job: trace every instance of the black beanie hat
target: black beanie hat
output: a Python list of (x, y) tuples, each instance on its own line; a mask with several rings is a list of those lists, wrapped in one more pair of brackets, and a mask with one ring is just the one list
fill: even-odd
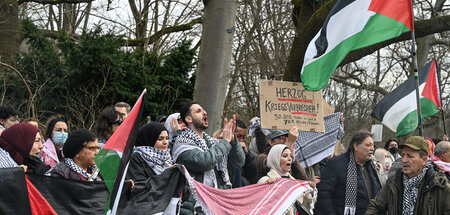
[(95, 140), (96, 138), (95, 134), (86, 129), (83, 128), (70, 133), (63, 147), (63, 153), (66, 158), (74, 158), (84, 147), (86, 143)]
[(154, 147), (155, 144), (158, 138), (162, 131), (167, 131), (165, 127), (161, 123), (155, 122), (151, 122), (139, 128), (136, 139), (135, 146), (149, 146)]

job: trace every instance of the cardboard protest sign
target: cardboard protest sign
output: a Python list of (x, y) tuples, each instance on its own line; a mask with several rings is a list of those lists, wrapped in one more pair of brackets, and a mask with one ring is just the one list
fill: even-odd
[(324, 132), (323, 109), (323, 99), (321, 91), (310, 92), (304, 89), (301, 83), (293, 82), (276, 81), (260, 80), (260, 102), (261, 124), (261, 128), (288, 130), (294, 126), (298, 126), (301, 131)]

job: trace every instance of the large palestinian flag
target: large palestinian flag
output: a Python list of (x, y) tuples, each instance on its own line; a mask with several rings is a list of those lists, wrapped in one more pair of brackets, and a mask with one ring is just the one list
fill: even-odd
[[(417, 128), (418, 124), (417, 104), (416, 97), (414, 76), (412, 76), (386, 96), (377, 104), (371, 115), (393, 131), (396, 132), (396, 136), (400, 136), (412, 133)], [(421, 110), (422, 118), (434, 115), (440, 112), (441, 105), (436, 62), (433, 60), (419, 71), (419, 89)]]
[(310, 91), (316, 91), (321, 89), (327, 85), (329, 80), (336, 68), (349, 52), (375, 44), (398, 36), (405, 32), (413, 30), (411, 0), (339, 0), (330, 12), (324, 23), (322, 28), (309, 44), (305, 54), (301, 75), (301, 78), (304, 88)]
[(96, 165), (97, 165), (107, 187), (111, 192), (109, 204), (105, 211), (115, 214), (123, 187), (125, 175), (134, 145), (138, 128), (142, 115), (144, 105), (146, 90), (144, 90), (128, 116), (124, 121), (108, 140), (103, 148), (98, 153), (95, 158)]
[[(80, 181), (53, 177), (33, 174), (25, 174), (22, 167), (17, 168), (0, 168), (0, 203), (0, 214), (40, 215), (67, 214), (73, 215), (98, 214), (103, 214), (108, 202), (109, 191), (103, 182)], [(180, 165), (168, 169), (159, 175), (155, 175), (144, 181), (136, 182), (133, 192), (129, 192), (131, 183), (126, 183), (124, 188), (127, 192), (122, 192), (117, 214), (175, 214), (176, 205), (184, 188), (185, 182), (184, 171)]]

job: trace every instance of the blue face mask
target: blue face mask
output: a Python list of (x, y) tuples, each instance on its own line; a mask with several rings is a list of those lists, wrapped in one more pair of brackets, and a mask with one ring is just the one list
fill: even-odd
[(68, 133), (64, 132), (59, 132), (53, 131), (53, 139), (52, 137), (53, 142), (57, 145), (63, 145), (66, 141), (68, 137)]

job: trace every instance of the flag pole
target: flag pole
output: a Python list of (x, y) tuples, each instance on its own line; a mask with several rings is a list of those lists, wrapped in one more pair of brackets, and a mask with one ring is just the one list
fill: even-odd
[(434, 59), (435, 63), (436, 63), (437, 73), (438, 85), (440, 104), (440, 109), (442, 117), (443, 127), (444, 131), (444, 135), (447, 135), (447, 132), (445, 119), (445, 115), (443, 107), (441, 90), (440, 89), (441, 85), (440, 72), (440, 68), (439, 64), (438, 64), (436, 59)]
[(411, 20), (413, 28), (411, 31), (412, 41), (412, 46), (411, 50), (412, 54), (412, 66), (413, 66), (415, 82), (416, 94), (417, 107), (418, 121), (419, 135), (423, 137), (423, 124), (421, 114), (420, 98), (419, 87), (419, 76), (417, 62), (417, 58), (416, 47), (415, 43), (416, 43), (415, 37), (414, 24), (414, 17), (413, 13), (412, 2), (410, 2), (411, 4)]

